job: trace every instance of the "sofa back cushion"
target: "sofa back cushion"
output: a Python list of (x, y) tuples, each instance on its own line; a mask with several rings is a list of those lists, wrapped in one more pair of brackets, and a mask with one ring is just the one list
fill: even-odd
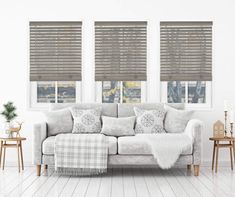
[(71, 133), (73, 128), (73, 122), (71, 113), (69, 109), (68, 108), (64, 109), (61, 109), (56, 111), (44, 112), (47, 124), (47, 129), (48, 133), (46, 134), (49, 136), (53, 136), (62, 133)]
[(174, 109), (183, 110), (185, 109), (185, 104), (183, 103), (166, 103), (164, 104), (166, 109), (168, 106), (174, 108)]
[(102, 107), (101, 108), (101, 114), (102, 116), (106, 116), (117, 117), (117, 104), (115, 103), (74, 103), (66, 104), (62, 103), (59, 103), (55, 104), (51, 104), (50, 108), (52, 111), (62, 109), (64, 108), (75, 107), (78, 109), (93, 109)]
[[(162, 103), (138, 103), (134, 104), (130, 103), (124, 103), (122, 104), (118, 104), (118, 117), (124, 117), (135, 116), (134, 107), (137, 107), (144, 110), (154, 110), (162, 106)], [(171, 103), (173, 104), (164, 104), (174, 108), (177, 109), (184, 109), (184, 104), (175, 104)]]

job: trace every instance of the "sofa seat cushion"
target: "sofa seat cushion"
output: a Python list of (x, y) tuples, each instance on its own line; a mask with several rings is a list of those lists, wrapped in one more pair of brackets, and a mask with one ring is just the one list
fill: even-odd
[[(55, 136), (51, 136), (47, 138), (43, 141), (42, 148), (42, 150), (43, 154), (50, 155), (54, 155), (54, 148)], [(108, 142), (109, 140), (108, 147), (108, 152), (110, 155), (115, 154), (117, 154), (117, 138), (112, 136), (108, 136)]]
[[(151, 150), (151, 146), (149, 144), (147, 140), (147, 136), (152, 135), (165, 135), (163, 134), (136, 134), (135, 136), (131, 136), (119, 137), (118, 140), (118, 154), (129, 155), (147, 155), (152, 154)], [(187, 155), (192, 154), (192, 146), (186, 150), (181, 154), (183, 155)]]

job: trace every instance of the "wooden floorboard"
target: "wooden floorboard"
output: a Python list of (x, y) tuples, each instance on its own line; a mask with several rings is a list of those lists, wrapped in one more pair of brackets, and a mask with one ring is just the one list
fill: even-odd
[(173, 191), (171, 186), (169, 184), (164, 176), (162, 176), (161, 171), (163, 170), (157, 169), (152, 169), (152, 174), (153, 172), (155, 182), (156, 182), (160, 189), (164, 197), (171, 197), (176, 196)]
[(125, 197), (132, 196), (130, 197), (135, 197), (137, 196), (136, 189), (134, 182), (133, 174), (132, 173), (131, 169), (123, 169), (123, 181), (124, 195)]
[(160, 197), (163, 196), (163, 195), (158, 185), (154, 179), (152, 172), (152, 169), (142, 169), (142, 176), (144, 179), (147, 186), (147, 188), (149, 192), (151, 197), (155, 197), (156, 196)]
[(110, 197), (111, 195), (112, 188), (111, 190), (112, 184), (112, 175), (113, 171), (112, 169), (108, 169), (108, 172), (105, 174), (101, 176), (101, 181), (99, 190), (98, 197)]
[(181, 169), (179, 169), (179, 171), (182, 175), (187, 177), (187, 178), (192, 184), (196, 189), (197, 187), (197, 189), (202, 196), (211, 197), (213, 197), (214, 196), (212, 192), (207, 188), (207, 186), (200, 182), (198, 177), (193, 176), (193, 173), (191, 171), (187, 170), (188, 171)]
[(116, 168), (118, 169), (113, 169), (112, 181), (111, 190), (111, 197), (123, 197), (124, 195), (123, 179), (122, 178), (122, 169), (120, 168)]
[(187, 193), (177, 179), (176, 175), (175, 177), (174, 175), (170, 170), (166, 170), (161, 174), (164, 174), (164, 176), (166, 179), (168, 183), (171, 187), (175, 195), (175, 196), (180, 197), (187, 197), (188, 195)]
[(39, 177), (35, 174), (35, 168), (30, 167), (26, 168), (24, 172), (18, 173), (17, 168), (13, 167), (0, 171), (0, 196), (8, 196), (12, 197), (19, 196), (33, 196), (42, 197), (47, 196), (51, 197), (56, 196), (100, 197), (163, 197), (184, 197), (189, 196), (196, 197), (200, 196), (211, 197), (235, 196), (235, 172), (231, 171), (230, 168), (220, 167), (217, 174), (211, 171), (210, 167), (202, 167), (199, 177), (194, 176), (192, 171), (185, 169), (187, 168), (165, 170), (157, 169), (146, 169), (142, 168), (138, 169), (128, 169), (123, 168), (115, 169), (108, 169), (108, 173), (98, 176), (88, 177), (83, 177), (61, 176), (55, 173), (53, 169), (49, 169)]

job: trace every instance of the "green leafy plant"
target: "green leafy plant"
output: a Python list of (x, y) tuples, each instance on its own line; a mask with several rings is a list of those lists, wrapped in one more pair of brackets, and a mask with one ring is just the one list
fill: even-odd
[(13, 119), (17, 117), (16, 110), (16, 108), (13, 104), (13, 102), (9, 102), (3, 105), (4, 109), (1, 113), (1, 114), (6, 120), (8, 122), (12, 121)]

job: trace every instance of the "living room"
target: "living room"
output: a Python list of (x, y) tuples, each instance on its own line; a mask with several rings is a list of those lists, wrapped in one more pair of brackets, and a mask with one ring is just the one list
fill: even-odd
[[(2, 115), (0, 120), (1, 136), (1, 158), (1, 168), (5, 162), (4, 170), (0, 169), (0, 195), (5, 196), (21, 195), (26, 196), (148, 196), (233, 196), (235, 175), (231, 168), (234, 163), (234, 140), (230, 138), (233, 127), (235, 105), (234, 70), (234, 57), (233, 50), (235, 29), (233, 25), (235, 2), (231, 0), (219, 1), (206, 0), (192, 1), (181, 0), (177, 1), (169, 0), (162, 1), (104, 0), (35, 1), (24, 0), (20, 1), (1, 1), (0, 10), (0, 19), (2, 26), (0, 33), (1, 66), (0, 79), (0, 111), (16, 108), (17, 117)], [(102, 124), (100, 130), (104, 137), (111, 136), (117, 143), (115, 157), (108, 157), (106, 173), (82, 176), (74, 170), (68, 175), (56, 171), (53, 158), (43, 159), (43, 141), (47, 139), (50, 127), (40, 124), (52, 119), (53, 107), (61, 110), (77, 102), (77, 106), (85, 105), (101, 108), (100, 117)], [(175, 138), (167, 151), (169, 158), (161, 157), (166, 160), (161, 163), (158, 158), (130, 157), (127, 165), (127, 159), (121, 160), (119, 139), (128, 134), (112, 133), (113, 129), (104, 131), (105, 116), (123, 120), (106, 119), (107, 124), (126, 125), (126, 117), (136, 117), (133, 128), (134, 132), (128, 138), (141, 136), (137, 130), (138, 116), (156, 108), (164, 111), (164, 116), (161, 120), (161, 131), (157, 130), (153, 138), (148, 140), (150, 144), (163, 131), (174, 129), (174, 120), (184, 121), (184, 133), (188, 133), (193, 141), (191, 155), (179, 165), (175, 165), (180, 159), (181, 151), (168, 167), (162, 165), (169, 161), (170, 155), (183, 148), (182, 138)], [(12, 140), (17, 133), (10, 134), (7, 128), (12, 118), (22, 140)], [(63, 118), (53, 119), (57, 130), (55, 136), (65, 123)], [(223, 142), (214, 140), (218, 126), (222, 126)], [(55, 43), (55, 35), (67, 39), (74, 39), (73, 43)], [(56, 52), (61, 45), (70, 51), (60, 56), (64, 59), (59, 63), (60, 54)], [(228, 149), (212, 148), (219, 143), (228, 143)], [(5, 146), (15, 142), (18, 150)], [(171, 110), (173, 111), (170, 121), (165, 121)], [(133, 104), (133, 108), (124, 108), (128, 102)], [(82, 128), (73, 133), (69, 135), (78, 136)], [(73, 126), (76, 114), (71, 112)], [(213, 149), (215, 166), (212, 171)], [(181, 42), (190, 36), (191, 42)], [(47, 50), (40, 46), (40, 42), (44, 42)], [(197, 129), (202, 133), (198, 136), (194, 133)], [(47, 136), (41, 140), (44, 130)], [(197, 119), (191, 126), (187, 123)], [(193, 131), (193, 124), (199, 127)], [(58, 55), (50, 57), (50, 52)], [(160, 145), (167, 146), (157, 139)], [(126, 47), (132, 52), (127, 53)], [(129, 47), (128, 42), (133, 43)]]

